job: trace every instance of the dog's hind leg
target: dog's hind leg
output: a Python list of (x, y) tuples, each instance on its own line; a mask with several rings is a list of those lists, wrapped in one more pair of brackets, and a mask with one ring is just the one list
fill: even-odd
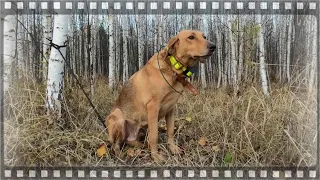
[(138, 138), (138, 133), (140, 129), (140, 125), (139, 124), (135, 124), (133, 121), (127, 120), (126, 119), (125, 125), (126, 141), (126, 142), (128, 145), (140, 148), (144, 147), (143, 146), (143, 144), (137, 140)]

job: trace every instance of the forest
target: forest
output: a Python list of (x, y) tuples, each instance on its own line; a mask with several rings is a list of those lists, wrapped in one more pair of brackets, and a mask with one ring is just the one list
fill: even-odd
[[(150, 57), (165, 47), (169, 39), (185, 28), (203, 31), (209, 40), (217, 46), (216, 52), (203, 64), (199, 64), (190, 80), (199, 90), (200, 94), (196, 97), (185, 91), (176, 108), (176, 128), (175, 137), (177, 144), (185, 150), (184, 155), (171, 155), (166, 148), (166, 137), (164, 120), (159, 121), (160, 131), (159, 148), (167, 159), (166, 166), (310, 166), (316, 163), (317, 109), (317, 19), (312, 15), (250, 14), (94, 14), (82, 11), (68, 15), (42, 13), (38, 10), (33, 10), (26, 14), (7, 15), (4, 19), (4, 138), (5, 164), (15, 166), (87, 166), (91, 165), (116, 166), (126, 165), (147, 166), (153, 165), (147, 148), (139, 150), (125, 145), (122, 150), (123, 158), (116, 158), (109, 150), (102, 156), (98, 156), (96, 151), (100, 144), (106, 143), (107, 137), (95, 111), (105, 118), (108, 114), (117, 95), (130, 76), (144, 66)], [(146, 132), (141, 132), (141, 141), (147, 144)], [(90, 98), (95, 107), (91, 106), (85, 94)]]

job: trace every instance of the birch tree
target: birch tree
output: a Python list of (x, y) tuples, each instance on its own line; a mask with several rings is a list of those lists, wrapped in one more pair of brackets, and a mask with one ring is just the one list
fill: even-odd
[(4, 42), (3, 42), (5, 46), (3, 48), (3, 53), (4, 58), (3, 67), (4, 72), (3, 73), (3, 77), (4, 83), (3, 81), (4, 87), (4, 92), (8, 91), (9, 86), (11, 79), (11, 69), (13, 61), (15, 57), (16, 45), (16, 17), (13, 15), (7, 15), (4, 19)]
[(152, 16), (152, 20), (154, 24), (155, 29), (154, 27), (154, 42), (153, 40), (154, 44), (154, 46), (153, 50), (154, 48), (153, 52), (156, 53), (158, 49), (158, 38), (159, 30), (158, 23), (159, 25), (159, 20), (157, 15), (152, 15), (151, 18)]
[(44, 79), (47, 79), (47, 68), (48, 60), (50, 56), (50, 39), (52, 39), (52, 22), (51, 15), (49, 14), (45, 14), (47, 15), (44, 15), (42, 20), (43, 32), (42, 43), (43, 41), (43, 56), (42, 61), (43, 67), (42, 71), (43, 70)]
[[(283, 62), (283, 51), (282, 53), (283, 49), (282, 51), (283, 38), (283, 34), (284, 34), (280, 26), (279, 31), (279, 68), (278, 66), (279, 72), (279, 79), (281, 83), (282, 79), (283, 64), (284, 65), (282, 62)], [(279, 18), (280, 22), (281, 20), (281, 15)]]
[(292, 34), (292, 27), (293, 21), (292, 23), (293, 17), (292, 15), (289, 15), (288, 22), (288, 28), (287, 41), (288, 39), (287, 44), (287, 48), (286, 46), (287, 50), (286, 63), (286, 73), (287, 81), (289, 82), (291, 78), (290, 77), (290, 66), (291, 54), (291, 50)]
[(310, 67), (309, 82), (308, 87), (310, 93), (313, 89), (314, 83), (315, 85), (317, 75), (316, 71), (317, 65), (317, 53), (319, 53), (319, 51), (317, 51), (317, 47), (316, 28), (316, 23), (312, 23), (315, 18), (311, 16), (309, 21), (310, 27), (311, 28), (309, 28), (311, 32), (310, 35), (311, 36), (310, 39), (309, 47), (310, 51), (310, 58), (311, 60)]
[(145, 25), (145, 21), (146, 15), (139, 14), (139, 15), (134, 16), (136, 17), (136, 21), (138, 38), (138, 62), (139, 70), (144, 64), (144, 39)]
[(120, 19), (119, 15), (115, 15), (114, 28), (114, 34), (115, 40), (114, 38), (115, 48), (115, 81), (117, 83), (119, 83), (121, 75), (120, 68), (121, 63), (120, 63), (122, 58), (121, 55), (121, 47), (122, 49), (121, 41), (120, 24), (119, 19), (120, 21)]
[(129, 77), (128, 70), (128, 44), (129, 30), (128, 19), (127, 15), (122, 15), (123, 34), (123, 70), (122, 81), (125, 82), (128, 80), (128, 75)]
[(115, 84), (115, 53), (114, 36), (114, 28), (113, 30), (114, 25), (113, 20), (114, 22), (114, 15), (110, 14), (108, 17), (108, 21), (109, 29), (108, 28), (109, 34), (109, 87), (113, 89)]
[[(222, 71), (221, 60), (222, 48), (221, 35), (218, 23), (218, 17), (214, 18), (216, 19), (212, 19), (213, 22), (213, 20), (215, 21), (214, 25), (215, 23), (215, 28), (214, 30), (217, 41), (216, 40), (217, 51), (216, 49), (217, 54), (218, 76), (217, 84), (217, 88), (221, 87), (220, 86), (221, 81), (222, 77), (222, 73), (223, 69)], [(215, 17), (213, 16), (212, 16), (213, 18)]]
[(260, 72), (262, 86), (263, 92), (267, 97), (269, 95), (268, 90), (268, 83), (266, 73), (265, 62), (265, 58), (264, 41), (264, 37), (262, 32), (261, 15), (259, 15), (261, 14), (257, 15), (257, 23), (258, 23), (260, 28), (259, 29), (259, 36), (258, 34), (259, 40), (258, 38), (259, 44), (259, 56)]
[[(243, 66), (243, 60), (244, 62), (243, 58), (244, 48), (244, 43), (243, 30), (242, 30), (239, 31), (240, 28), (240, 17), (238, 20), (238, 30), (239, 32), (237, 33), (238, 35), (238, 47), (239, 45), (238, 54), (238, 77), (237, 82), (238, 84), (241, 83), (242, 78)], [(239, 84), (238, 87), (239, 89)]]
[(97, 36), (97, 29), (96, 25), (98, 24), (95, 17), (91, 15), (91, 19), (90, 34), (90, 38), (91, 38), (89, 46), (90, 56), (90, 61), (91, 59), (90, 66), (90, 87), (91, 95), (93, 98), (94, 94), (94, 86), (96, 74), (96, 50), (97, 46), (96, 42)]
[[(61, 55), (58, 49), (54, 48), (51, 49), (50, 57), (49, 61), (48, 70), (48, 79), (47, 84), (46, 97), (48, 112), (56, 112), (58, 115), (58, 117), (61, 117), (61, 102), (63, 98), (62, 92), (64, 84), (63, 78), (64, 70), (64, 60), (63, 56), (66, 57), (66, 47), (60, 47)], [(58, 46), (62, 46), (66, 43), (67, 39), (68, 29), (68, 15), (61, 15), (57, 14), (59, 15), (54, 15), (54, 22), (53, 37), (52, 42)]]
[(233, 86), (234, 93), (236, 94), (238, 90), (237, 75), (237, 70), (236, 65), (237, 67), (236, 52), (236, 46), (234, 38), (234, 32), (232, 31), (236, 31), (238, 30), (234, 28), (238, 25), (233, 25), (238, 23), (237, 22), (236, 20), (233, 20), (233, 15), (227, 15), (228, 19), (228, 32), (230, 44), (231, 56), (229, 57), (231, 57), (230, 61), (231, 65), (230, 74), (231, 78), (231, 82)]
[[(200, 63), (200, 69), (201, 83), (202, 87), (205, 87), (203, 88), (207, 87), (206, 75), (205, 70), (205, 65), (204, 63)], [(197, 18), (199, 21), (199, 25), (200, 27), (204, 27), (203, 29), (204, 33), (208, 36), (208, 30), (207, 32), (208, 28), (207, 25), (208, 25), (207, 21), (203, 19), (204, 17), (203, 15), (201, 18), (201, 16)], [(198, 14), (197, 16), (199, 16)]]
[(23, 15), (19, 14), (18, 17), (17, 40), (17, 51), (18, 69), (18, 77), (21, 78), (24, 74), (24, 58), (25, 60), (24, 53), (24, 44), (25, 40), (24, 35), (25, 33), (23, 25), (25, 15)]
[(33, 63), (34, 59), (34, 40), (36, 39), (32, 38), (32, 35), (34, 35), (33, 29), (35, 28), (33, 21), (35, 17), (34, 12), (30, 12), (33, 14), (29, 15), (28, 16), (28, 36), (27, 34), (28, 44), (28, 74), (30, 75), (34, 70), (33, 66), (35, 65)]

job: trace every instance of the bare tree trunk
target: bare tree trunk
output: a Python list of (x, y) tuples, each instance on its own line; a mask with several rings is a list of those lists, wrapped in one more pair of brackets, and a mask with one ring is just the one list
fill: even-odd
[(52, 24), (51, 15), (49, 14), (45, 14), (47, 15), (44, 15), (42, 20), (43, 32), (43, 36), (42, 40), (43, 44), (43, 56), (42, 61), (43, 67), (42, 72), (43, 70), (43, 77), (46, 81), (47, 77), (47, 68), (48, 62), (50, 55), (50, 39), (52, 39)]
[(288, 19), (288, 24), (289, 22), (288, 28), (287, 40), (288, 39), (287, 45), (286, 49), (287, 48), (286, 65), (286, 73), (287, 81), (290, 82), (290, 66), (291, 54), (291, 50), (292, 34), (292, 23), (293, 17), (291, 14)]
[(115, 78), (116, 84), (118, 84), (120, 79), (121, 74), (120, 69), (120, 64), (121, 56), (120, 58), (121, 44), (121, 40), (120, 35), (121, 37), (120, 30), (119, 19), (119, 15), (116, 15), (115, 18), (115, 24), (114, 28), (115, 38), (115, 54), (116, 52), (115, 61)]
[(28, 31), (27, 36), (27, 46), (28, 50), (27, 54), (28, 52), (27, 65), (27, 70), (26, 68), (28, 76), (32, 73), (32, 65), (33, 67), (32, 62), (33, 59), (32, 46), (33, 48), (32, 44), (32, 40), (31, 36), (32, 30), (32, 15), (29, 15), (28, 13), (27, 18), (27, 27)]
[(317, 72), (317, 53), (319, 53), (319, 51), (317, 51), (317, 40), (316, 35), (317, 37), (316, 30), (316, 23), (312, 23), (315, 22), (311, 20), (315, 20), (315, 17), (311, 16), (310, 18), (310, 22), (309, 22), (311, 27), (310, 28), (311, 33), (310, 34), (310, 42), (309, 47), (311, 54), (310, 52), (311, 60), (310, 71), (309, 82), (308, 87), (310, 93), (314, 88), (314, 84), (316, 84)]
[[(64, 73), (64, 61), (63, 56), (66, 57), (66, 47), (59, 48), (62, 54), (62, 57), (59, 51), (53, 47), (51, 50), (48, 68), (48, 79), (47, 84), (46, 97), (48, 112), (56, 112), (58, 115), (58, 117), (61, 117), (61, 102), (63, 98), (63, 94), (62, 92), (64, 85), (63, 75)], [(54, 21), (53, 38), (52, 42), (58, 46), (62, 46), (66, 43), (67, 39), (68, 31), (68, 15), (54, 15)]]
[(114, 28), (113, 30), (114, 24), (114, 15), (110, 14), (108, 17), (109, 33), (109, 86), (112, 90), (114, 88), (115, 84), (115, 53), (114, 36)]
[(266, 74), (265, 61), (264, 41), (264, 37), (262, 31), (261, 16), (263, 15), (256, 15), (257, 17), (257, 21), (260, 27), (259, 34), (259, 54), (260, 72), (261, 80), (263, 92), (266, 95), (264, 96), (269, 96), (268, 89), (268, 83)]
[(84, 35), (83, 39), (84, 45), (84, 53), (83, 51), (84, 55), (84, 79), (87, 81), (89, 79), (90, 75), (90, 56), (89, 47), (88, 47), (90, 43), (89, 41), (90, 37), (89, 39), (90, 33), (90, 29), (91, 29), (89, 24), (85, 25), (83, 26), (85, 26), (84, 29)]
[(123, 29), (123, 74), (122, 78), (123, 77), (122, 81), (125, 82), (127, 81), (129, 76), (128, 73), (128, 55), (129, 57), (128, 50), (128, 45), (129, 29), (128, 19), (127, 15), (123, 15), (122, 17)]
[(243, 70), (243, 65), (244, 57), (243, 59), (244, 49), (244, 43), (243, 30), (239, 30), (242, 29), (243, 29), (240, 25), (240, 19), (238, 19), (238, 31), (240, 31), (236, 34), (238, 34), (238, 42), (239, 46), (238, 53), (238, 62), (239, 60), (238, 69), (238, 75), (237, 79), (238, 87), (239, 89), (239, 83), (241, 83)]
[(154, 15), (154, 20), (153, 18), (155, 28), (154, 31), (154, 48), (153, 52), (156, 53), (158, 49), (157, 50), (158, 46), (158, 36), (159, 32), (158, 23), (159, 25), (158, 19), (156, 15)]
[[(233, 35), (232, 29), (233, 19), (233, 15), (229, 15), (227, 15), (228, 17), (228, 25), (229, 33), (228, 31), (230, 43), (231, 54), (230, 59), (231, 67), (230, 71), (231, 81), (233, 88), (235, 94), (236, 94), (238, 90), (237, 75), (237, 70), (236, 65), (237, 67), (236, 54), (236, 47)], [(232, 18), (230, 19), (229, 20), (229, 16)]]
[(16, 47), (16, 20), (17, 22), (15, 15), (6, 15), (4, 19), (4, 42), (3, 42), (5, 46), (3, 49), (3, 53), (4, 58), (3, 67), (4, 72), (3, 73), (3, 78), (4, 82), (3, 83), (4, 87), (4, 92), (7, 92), (9, 88), (11, 80), (12, 75), (11, 74), (11, 70), (13, 61), (15, 57)]
[(18, 23), (17, 40), (17, 50), (18, 68), (18, 77), (20, 78), (25, 75), (24, 59), (24, 44), (25, 40), (24, 35), (25, 31), (23, 25), (20, 23), (24, 23), (24, 21), (25, 15), (19, 14), (18, 17), (18, 21), (21, 21)]
[(282, 73), (283, 65), (282, 61), (283, 63), (282, 48), (283, 37), (282, 35), (283, 33), (281, 29), (280, 28), (279, 37), (279, 81), (282, 82)]
[[(205, 88), (207, 87), (206, 74), (205, 69), (205, 65), (202, 63), (200, 63), (200, 72), (201, 86)], [(206, 35), (207, 36), (208, 36), (208, 32), (207, 30), (208, 28), (206, 23), (205, 23), (203, 18), (205, 17), (203, 16), (201, 17), (200, 15), (196, 15), (199, 23), (199, 28), (202, 28), (203, 26), (203, 30)]]
[(93, 99), (94, 95), (94, 85), (96, 74), (96, 39), (97, 29), (96, 24), (95, 20), (96, 22), (95, 16), (91, 16), (90, 36), (90, 42), (89, 46), (90, 56), (90, 86), (91, 96)]
[(218, 24), (218, 17), (216, 16), (212, 16), (216, 18), (214, 19), (215, 23), (215, 30), (214, 30), (217, 41), (216, 44), (217, 48), (216, 53), (217, 51), (217, 57), (218, 73), (217, 88), (221, 87), (220, 86), (220, 85), (222, 78), (222, 74), (223, 70), (221, 64), (221, 60), (222, 56), (221, 55), (222, 47), (221, 36)]

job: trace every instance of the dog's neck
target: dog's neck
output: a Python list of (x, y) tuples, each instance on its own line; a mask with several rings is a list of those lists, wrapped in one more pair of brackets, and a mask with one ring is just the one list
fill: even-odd
[(189, 68), (186, 67), (178, 60), (177, 59), (174, 55), (169, 55), (168, 57), (168, 61), (171, 66), (176, 70), (179, 71), (180, 69), (180, 73), (182, 70), (182, 74), (181, 72), (180, 75), (185, 75), (183, 76), (188, 77), (190, 78), (193, 73), (191, 72)]
[(172, 70), (175, 75), (174, 74), (175, 78), (174, 79), (188, 89), (195, 95), (199, 94), (198, 93), (198, 92), (190, 82), (185, 79), (188, 77), (190, 78), (193, 73), (187, 67), (183, 66), (183, 64), (173, 55), (168, 54), (168, 55), (169, 56), (165, 57), (165, 61), (166, 61), (169, 67), (171, 67)]

